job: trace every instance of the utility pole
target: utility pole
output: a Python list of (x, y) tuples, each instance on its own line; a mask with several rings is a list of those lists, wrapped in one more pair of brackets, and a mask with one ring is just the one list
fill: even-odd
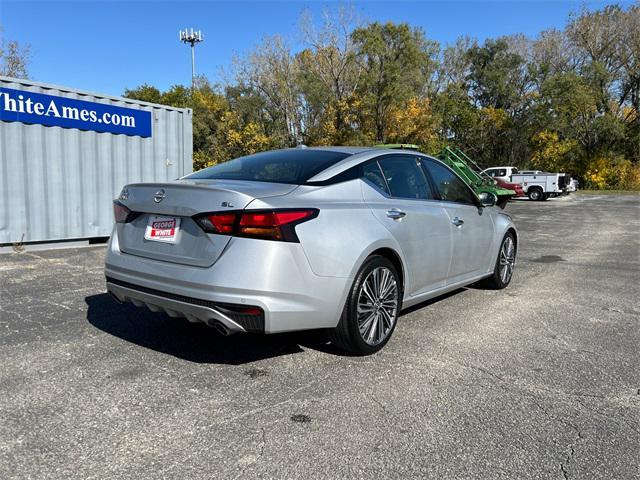
[(190, 30), (186, 29), (183, 31), (179, 31), (179, 37), (181, 42), (191, 45), (192, 69), (192, 89), (196, 88), (195, 87), (195, 45), (203, 41), (204, 37), (200, 31), (194, 31), (192, 27)]

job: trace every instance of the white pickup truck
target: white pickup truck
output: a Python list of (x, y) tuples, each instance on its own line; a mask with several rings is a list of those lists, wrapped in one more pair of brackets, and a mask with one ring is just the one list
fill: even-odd
[(546, 200), (551, 197), (555, 197), (563, 194), (567, 192), (567, 184), (568, 177), (563, 173), (551, 173), (534, 170), (519, 171), (516, 167), (510, 166), (505, 166), (501, 167), (493, 167), (485, 170), (482, 172), (494, 178), (515, 183), (521, 183), (524, 191), (531, 200)]

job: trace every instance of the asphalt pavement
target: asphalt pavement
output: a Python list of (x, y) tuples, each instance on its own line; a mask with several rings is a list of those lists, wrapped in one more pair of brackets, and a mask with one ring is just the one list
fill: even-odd
[(404, 312), (392, 339), (382, 352), (366, 358), (345, 356), (333, 349), (322, 332), (261, 336), (223, 337), (207, 327), (127, 305), (117, 305), (105, 292), (103, 270), (104, 246), (0, 255), (0, 479), (156, 479), (345, 478), (640, 479), (640, 196), (579, 194), (544, 202), (516, 201), (506, 206), (520, 230), (518, 265), (511, 286), (500, 292), (468, 287)]

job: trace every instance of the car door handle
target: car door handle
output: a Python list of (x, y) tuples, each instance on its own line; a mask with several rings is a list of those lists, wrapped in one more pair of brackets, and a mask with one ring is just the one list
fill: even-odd
[(465, 222), (461, 219), (457, 217), (455, 217), (452, 219), (452, 223), (456, 226), (462, 226), (464, 223)]
[(387, 216), (395, 220), (397, 219), (401, 219), (406, 216), (405, 212), (395, 208), (394, 209), (388, 210), (386, 213)]

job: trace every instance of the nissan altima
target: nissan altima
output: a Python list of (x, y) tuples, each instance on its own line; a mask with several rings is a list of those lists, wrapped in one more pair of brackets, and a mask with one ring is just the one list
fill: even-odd
[(418, 152), (354, 147), (289, 148), (250, 155), (198, 171), (172, 182), (127, 184), (114, 202), (115, 226), (107, 251), (105, 270), (108, 291), (120, 302), (128, 302), (195, 322), (203, 322), (226, 334), (238, 332), (269, 333), (325, 328), (336, 347), (358, 354), (371, 354), (387, 344), (396, 326), (400, 310), (475, 282), (497, 290), (509, 285), (515, 267), (518, 236), (510, 217), (497, 207), (491, 193), (478, 197), (452, 170), (438, 160)]

